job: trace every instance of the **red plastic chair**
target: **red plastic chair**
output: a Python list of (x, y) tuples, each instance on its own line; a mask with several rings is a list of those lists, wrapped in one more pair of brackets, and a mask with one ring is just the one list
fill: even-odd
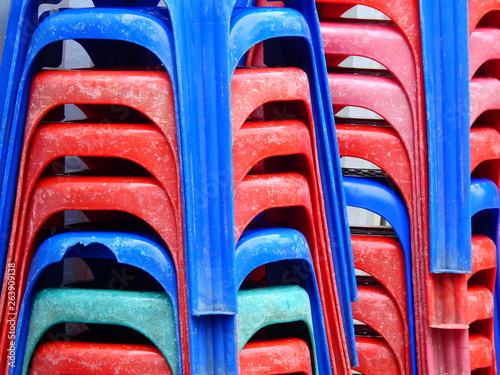
[(470, 370), (472, 371), (477, 369), (484, 368), (492, 367), (494, 364), (494, 353), (493, 346), (490, 340), (480, 334), (474, 333), (469, 336), (470, 363)]
[(409, 158), (404, 146), (394, 129), (390, 128), (370, 126), (348, 125), (337, 125), (336, 128), (340, 157), (347, 156), (354, 157), (370, 161), (380, 167), (395, 183), (403, 195), (407, 206), (411, 205), (413, 194), (412, 189), (413, 177), (411, 171)]
[(479, 0), (468, 1), (469, 19), (469, 31), (472, 33), (477, 26), (480, 20), (488, 13), (496, 10), (500, 10), (500, 5), (497, 1), (493, 0), (485, 0), (477, 1)]
[[(127, 159), (136, 163), (148, 170), (158, 181), (167, 193), (169, 199), (175, 207), (179, 207), (179, 182), (177, 176), (177, 169), (175, 152), (155, 125), (110, 124), (94, 124), (80, 123), (76, 124), (54, 123), (42, 124), (37, 128), (28, 151), (30, 156), (29, 162), (26, 168), (26, 183), (23, 189), (25, 196), (30, 196), (36, 182), (43, 171), (52, 161), (65, 156), (94, 157), (110, 157)], [(182, 232), (182, 220), (180, 212), (173, 212), (178, 221), (177, 230)]]
[(482, 324), (478, 327), (469, 329), (469, 338), (471, 370), (480, 368), (495, 367), (493, 356), (493, 307), (494, 303), (493, 295), (496, 272), (496, 247), (494, 243), (490, 238), (483, 235), (473, 235), (472, 240), (472, 244), (473, 268), (471, 274), (467, 275), (469, 281), (468, 286), (468, 316), (469, 324), (481, 320)]
[[(233, 138), (253, 111), (265, 103), (283, 101), (289, 102), (294, 101), (302, 102), (305, 106), (305, 113), (300, 115), (306, 118), (298, 118), (306, 123), (312, 131), (313, 122), (311, 109), (309, 81), (306, 73), (298, 68), (261, 68), (257, 69), (237, 69), (233, 76), (231, 84), (231, 114), (233, 130)], [(275, 113), (274, 116), (279, 117), (286, 117), (288, 113)], [(315, 139), (314, 132), (311, 131), (311, 137)], [(250, 96), (249, 93), (255, 93)], [(293, 85), (289, 83), (293, 81)]]
[(48, 373), (52, 375), (135, 375), (139, 374), (146, 375), (171, 375), (172, 373), (166, 360), (157, 348), (151, 345), (121, 344), (74, 342), (64, 342), (50, 341), (42, 344), (37, 348), (31, 362), (29, 375), (44, 375)]
[[(413, 49), (415, 57), (420, 57), (420, 38), (419, 27), (415, 26), (420, 24), (420, 17), (418, 0), (399, 0), (395, 1), (375, 0), (316, 0), (317, 7), (319, 16), (321, 21), (337, 19), (349, 9), (359, 4), (374, 8), (388, 16), (405, 35)], [(417, 60), (417, 67), (419, 63)]]
[(401, 374), (397, 360), (394, 353), (387, 343), (383, 339), (372, 337), (361, 337), (357, 336), (356, 340), (359, 362), (359, 366), (354, 369), (366, 375), (399, 375)]
[(309, 348), (306, 342), (298, 338), (283, 339), (264, 341), (254, 341), (247, 343), (243, 349), (239, 354), (239, 375), (245, 375), (292, 374), (303, 375), (312, 375), (311, 360)]
[(472, 77), (481, 66), (487, 61), (500, 58), (500, 50), (497, 46), (500, 41), (500, 30), (495, 27), (479, 27), (472, 31), (470, 38), (470, 58), (469, 62), (470, 66), (470, 76)]
[(347, 106), (354, 106), (368, 109), (380, 115), (395, 129), (405, 146), (411, 161), (415, 160), (416, 153), (415, 144), (415, 122), (412, 113), (412, 108), (404, 91), (396, 79), (389, 77), (369, 76), (329, 73), (329, 82), (332, 99), (332, 103), (335, 108), (341, 108)]
[[(358, 23), (347, 23), (321, 22), (321, 30), (327, 65), (331, 67), (335, 67), (349, 56), (360, 56), (372, 59), (386, 67), (400, 81), (412, 103), (413, 108), (417, 109), (417, 76), (414, 58), (412, 51), (404, 35), (399, 29), (392, 26), (362, 24)], [(379, 48), (382, 44), (385, 48)]]
[(44, 177), (38, 181), (29, 202), (28, 209), (22, 213), (19, 223), (17, 241), (11, 243), (8, 256), (9, 263), (15, 263), (17, 272), (16, 287), (16, 298), (21, 300), (30, 262), (37, 245), (35, 241), (41, 228), (56, 213), (68, 210), (111, 211), (117, 211), (126, 212), (142, 219), (148, 224), (160, 235), (167, 245), (171, 253), (176, 266), (179, 294), (180, 326), (183, 360), (188, 360), (187, 331), (187, 297), (184, 290), (185, 278), (185, 272), (182, 233), (176, 231), (175, 208), (169, 200), (165, 191), (159, 183), (153, 178), (93, 177)]
[[(351, 237), (353, 253), (356, 268), (369, 274), (382, 284), (394, 300), (406, 326), (408, 324), (407, 317), (408, 306), (407, 301), (404, 256), (403, 251), (399, 242), (396, 238), (378, 236), (352, 235)], [(380, 267), (385, 264), (390, 264), (392, 267)], [(383, 315), (385, 313), (380, 311), (378, 312)]]
[(393, 351), (398, 363), (399, 371), (403, 374), (408, 374), (411, 372), (410, 365), (409, 340), (404, 339), (408, 336), (408, 332), (398, 308), (395, 302), (383, 288), (367, 286), (358, 286), (358, 301), (352, 303), (354, 319), (361, 321), (379, 333)]
[[(262, 122), (248, 122), (243, 125), (234, 138), (233, 144), (234, 176), (234, 184), (236, 188), (243, 179), (257, 163), (267, 158), (275, 156), (294, 155), (301, 155), (305, 157), (307, 162), (308, 175), (316, 175), (313, 171), (314, 165), (312, 144), (309, 130), (305, 124), (296, 120), (280, 120), (282, 121)], [(316, 189), (315, 178), (313, 178), (311, 188)]]
[(472, 125), (481, 114), (489, 110), (496, 110), (500, 109), (500, 98), (498, 93), (500, 92), (500, 82), (498, 79), (491, 77), (477, 77), (472, 79), (470, 84), (471, 118), (471, 123)]

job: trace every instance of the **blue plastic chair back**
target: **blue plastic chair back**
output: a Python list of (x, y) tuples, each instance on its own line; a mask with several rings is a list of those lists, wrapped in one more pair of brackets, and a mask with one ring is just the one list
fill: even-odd
[[(314, 336), (316, 347), (317, 366), (320, 374), (328, 374), (332, 372), (327, 338), (324, 323), (323, 312), (314, 270), (307, 241), (299, 231), (293, 229), (276, 228), (268, 229), (249, 230), (243, 233), (237, 245), (235, 262), (236, 266), (236, 284), (239, 288), (246, 276), (255, 269), (264, 265), (268, 265), (268, 280), (272, 286), (288, 282), (285, 275), (289, 275), (288, 281), (302, 286), (308, 292), (310, 300), (314, 327)], [(294, 276), (292, 270), (300, 271)], [(276, 277), (270, 280), (269, 277)]]
[(344, 177), (344, 186), (347, 206), (351, 206), (365, 209), (374, 212), (389, 222), (396, 233), (401, 244), (404, 253), (405, 265), (406, 286), (408, 306), (408, 322), (412, 372), (416, 373), (417, 358), (416, 355), (416, 340), (414, 310), (413, 311), (414, 301), (413, 294), (410, 225), (410, 221), (406, 206), (401, 198), (392, 190), (383, 184), (372, 180), (362, 178), (350, 177)]
[[(49, 266), (60, 262), (64, 259), (75, 258), (116, 259), (119, 263), (136, 267), (143, 270), (157, 280), (171, 300), (174, 309), (175, 319), (179, 322), (179, 315), (176, 272), (172, 258), (168, 250), (149, 238), (139, 235), (116, 232), (71, 232), (53, 236), (44, 241), (36, 251), (32, 260), (24, 295), (20, 309), (17, 328), (16, 343), (16, 357), (24, 358), (25, 343), (27, 338), (32, 304), (35, 293), (40, 288), (37, 284), (42, 273)], [(22, 366), (13, 367), (9, 374), (21, 374)], [(180, 345), (178, 340), (178, 363), (182, 366)], [(177, 327), (176, 337), (180, 337), (179, 325)], [(63, 280), (54, 280), (55, 283), (59, 283)], [(60, 285), (56, 284), (51, 287)]]

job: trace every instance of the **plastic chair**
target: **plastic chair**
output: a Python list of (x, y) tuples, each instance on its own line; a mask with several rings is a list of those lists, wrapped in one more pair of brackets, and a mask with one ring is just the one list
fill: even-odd
[[(408, 304), (406, 288), (405, 264), (404, 253), (399, 242), (396, 238), (368, 235), (352, 235), (351, 238), (356, 269), (366, 272), (372, 276), (383, 285), (386, 290), (394, 300), (406, 325), (408, 324), (407, 318)], [(379, 266), (382, 264), (391, 264), (391, 268)]]
[(25, 374), (36, 345), (46, 331), (51, 327), (59, 323), (68, 322), (78, 322), (90, 324), (106, 324), (119, 325), (131, 328), (139, 332), (149, 339), (160, 351), (167, 360), (174, 374), (179, 374), (179, 365), (177, 361), (177, 349), (175, 341), (176, 324), (174, 320), (171, 301), (163, 292), (145, 292), (106, 290), (58, 289), (44, 289), (37, 294), (34, 299), (26, 345), (26, 352), (23, 365), (23, 374)]
[(496, 10), (500, 10), (498, 3), (493, 0), (485, 0), (487, 1), (476, 2), (476, 1), (468, 3), (468, 9), (469, 31), (472, 32), (476, 27), (480, 20), (488, 13)]
[[(135, 266), (147, 272), (159, 282), (171, 300), (175, 322), (179, 322), (179, 313), (177, 287), (176, 272), (170, 253), (154, 241), (143, 236), (116, 232), (72, 232), (52, 236), (45, 240), (36, 251), (31, 262), (29, 273), (17, 323), (17, 329), (16, 346), (18, 358), (22, 358), (24, 354), (24, 345), (28, 331), (30, 313), (34, 295), (39, 287), (39, 279), (45, 269), (51, 265), (68, 258), (105, 259), (116, 259), (119, 263)], [(55, 277), (52, 286), (60, 285), (62, 281), (62, 274)], [(178, 363), (181, 364), (181, 348), (177, 340)], [(176, 337), (180, 337), (179, 328), (177, 324)]]
[(296, 338), (262, 341), (248, 342), (239, 354), (239, 373), (242, 375), (254, 375), (281, 374), (291, 374), (312, 375), (311, 360), (308, 345), (303, 340)]
[[(471, 146), (470, 167), (471, 173), (480, 164), (484, 161), (491, 160), (500, 159), (500, 134), (496, 129), (490, 128), (482, 127), (480, 128), (472, 128), (470, 138)], [(495, 171), (491, 169), (491, 174), (495, 177)]]
[(267, 281), (272, 285), (277, 285), (285, 283), (287, 279), (280, 276), (290, 274), (290, 282), (297, 283), (307, 291), (311, 305), (311, 312), (314, 325), (314, 336), (316, 344), (316, 354), (320, 373), (331, 373), (330, 359), (327, 336), (325, 330), (323, 310), (322, 305), (332, 302), (321, 300), (316, 276), (307, 241), (303, 235), (297, 230), (285, 228), (265, 228), (245, 231), (238, 242), (235, 259), (236, 269), (236, 284), (240, 288), (246, 276), (259, 267), (266, 265), (267, 269)]
[(469, 342), (470, 360), (471, 358), (470, 367), (470, 371), (472, 371), (481, 368), (485, 368), (493, 366), (495, 362), (495, 354), (491, 345), (491, 341), (482, 335), (478, 334), (471, 334), (469, 337)]
[(400, 373), (399, 367), (393, 351), (383, 339), (372, 337), (358, 337), (356, 339), (357, 348), (360, 365), (354, 369), (366, 375), (399, 375)]
[(51, 374), (56, 375), (70, 374), (75, 375), (89, 375), (99, 373), (130, 375), (138, 374), (151, 375), (172, 375), (169, 365), (161, 353), (156, 347), (149, 345), (115, 344), (111, 344), (76, 342), (46, 342), (39, 346), (32, 357), (30, 375), (41, 375), (46, 374), (49, 368)]
[[(407, 210), (404, 204), (398, 196), (391, 190), (384, 185), (367, 179), (344, 177), (344, 186), (346, 197), (346, 205), (367, 209), (379, 215), (389, 222), (394, 229), (401, 244), (404, 256), (407, 306), (413, 306), (412, 262), (411, 255), (410, 223)], [(412, 308), (408, 308), (407, 310), (409, 357), (404, 357), (400, 354), (400, 361), (404, 361), (404, 358), (409, 358), (411, 365), (411, 370), (413, 373), (416, 365), (416, 344), (414, 312)]]
[[(398, 29), (392, 26), (374, 25), (350, 23), (321, 22), (321, 30), (327, 65), (335, 67), (349, 56), (360, 56), (372, 59), (385, 66), (396, 77), (403, 87), (412, 104), (412, 108), (417, 109), (417, 77), (413, 53), (403, 33)], [(380, 45), (384, 45), (385, 49), (375, 48)]]
[[(345, 156), (354, 157), (370, 161), (378, 166), (389, 175), (401, 192), (405, 199), (407, 206), (411, 206), (413, 194), (412, 188), (414, 179), (411, 170), (409, 157), (401, 140), (393, 129), (371, 126), (343, 125), (337, 125), (337, 132), (340, 156)], [(391, 157), (387, 157), (387, 150), (390, 150)]]
[(403, 143), (411, 161), (412, 169), (416, 168), (416, 151), (414, 137), (416, 132), (415, 121), (412, 112), (412, 107), (404, 91), (399, 83), (392, 77), (365, 76), (331, 73), (329, 76), (329, 82), (332, 95), (332, 104), (337, 107), (352, 106), (360, 107), (368, 109), (382, 116), (397, 132)]
[(495, 27), (478, 27), (471, 32), (469, 44), (470, 44), (470, 62), (469, 60), (470, 68), (470, 76), (471, 78), (486, 61), (498, 59), (500, 56), (499, 51), (493, 46), (497, 45), (500, 37), (500, 31)]
[(500, 103), (497, 97), (500, 89), (500, 84), (496, 78), (490, 77), (477, 77), (471, 79), (470, 84), (470, 122), (472, 125), (481, 114), (489, 110), (495, 110), (500, 108)]
[[(277, 43), (279, 38), (286, 37), (297, 46), (300, 42), (303, 47), (298, 50), (293, 65), (300, 67), (306, 72), (309, 80), (309, 90), (312, 100), (312, 109), (319, 163), (326, 206), (331, 207), (340, 207), (340, 211), (330, 210), (326, 212), (328, 226), (331, 239), (331, 244), (339, 244), (332, 252), (336, 271), (336, 277), (338, 285), (348, 285), (348, 289), (340, 293), (343, 315), (346, 322), (350, 320), (349, 301), (355, 299), (354, 274), (352, 270), (352, 258), (350, 254), (346, 227), (343, 218), (345, 214), (340, 203), (343, 199), (339, 183), (341, 176), (339, 163), (331, 156), (337, 154), (337, 149), (332, 117), (324, 115), (331, 112), (331, 105), (329, 101), (324, 70), (324, 64), (320, 59), (315, 57), (321, 49), (318, 37), (311, 37), (311, 30), (308, 26), (319, 28), (317, 24), (308, 24), (299, 11), (283, 8), (261, 8), (250, 10), (234, 10), (231, 22), (231, 29), (228, 39), (231, 54), (228, 72), (224, 71), (220, 74), (233, 76), (234, 69), (245, 52), (258, 43), (272, 39)], [(356, 363), (354, 336), (351, 327), (344, 325), (350, 353), (351, 362)], [(237, 118), (232, 114), (232, 129), (242, 123), (252, 111), (262, 103), (258, 103), (254, 108), (250, 108), (247, 114)], [(279, 56), (270, 56), (270, 66), (290, 65), (290, 61), (280, 60)], [(298, 9), (302, 7), (306, 8), (312, 5), (307, 2), (293, 1), (286, 4), (291, 4)], [(346, 364), (339, 362), (339, 371), (347, 370)], [(217, 126), (225, 126), (218, 121)], [(256, 86), (261, 86), (257, 81)], [(261, 95), (261, 101), (265, 102)]]
[[(29, 206), (26, 224), (20, 227), (19, 232), (24, 234), (9, 255), (9, 262), (16, 263), (18, 276), (16, 280), (17, 299), (21, 300), (31, 257), (33, 253), (34, 240), (41, 227), (54, 213), (66, 210), (101, 210), (124, 211), (141, 218), (149, 224), (162, 238), (170, 249), (177, 273), (178, 280), (181, 332), (186, 332), (186, 316), (187, 312), (186, 299), (182, 284), (185, 279), (185, 270), (183, 263), (182, 238), (175, 230), (173, 208), (167, 199), (166, 194), (157, 181), (151, 178), (69, 177), (47, 177), (40, 180), (35, 189)], [(181, 334), (182, 350), (183, 356), (187, 356), (186, 345), (186, 338)], [(8, 345), (5, 336), (2, 341), (2, 345)], [(148, 205), (144, 205), (147, 200)]]
[(411, 372), (411, 364), (416, 360), (410, 357), (410, 344), (407, 338), (408, 330), (405, 326), (404, 320), (397, 307), (395, 302), (387, 292), (381, 288), (366, 286), (358, 286), (358, 292), (359, 300), (353, 303), (353, 317), (376, 330), (385, 340), (392, 350), (397, 361), (400, 372), (404, 374)]
[[(253, 335), (261, 329), (271, 325), (295, 322), (304, 322), (309, 332), (311, 340), (311, 353), (315, 352), (315, 342), (313, 338), (314, 327), (311, 314), (311, 308), (308, 293), (300, 287), (292, 285), (245, 290), (238, 291), (238, 343), (240, 352), (243, 349)], [(318, 363), (315, 355), (313, 355), (314, 373), (318, 375)]]

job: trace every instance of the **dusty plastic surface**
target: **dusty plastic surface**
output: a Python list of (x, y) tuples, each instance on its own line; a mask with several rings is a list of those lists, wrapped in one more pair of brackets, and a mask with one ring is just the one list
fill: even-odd
[(357, 337), (356, 340), (360, 365), (354, 369), (366, 375), (397, 375), (401, 374), (396, 358), (393, 351), (384, 340), (373, 337)]
[[(35, 253), (32, 260), (26, 287), (17, 322), (16, 345), (18, 358), (24, 357), (25, 345), (31, 312), (33, 297), (39, 287), (38, 280), (43, 271), (49, 266), (68, 258), (81, 258), (98, 260), (115, 258), (119, 263), (135, 266), (147, 272), (157, 280), (171, 300), (175, 323), (179, 320), (176, 272), (171, 255), (156, 242), (143, 236), (114, 232), (78, 232), (59, 234), (51, 237), (42, 243)], [(59, 286), (63, 281), (63, 274), (53, 275), (52, 286)], [(180, 341), (176, 339), (178, 356), (177, 361), (181, 365)], [(175, 337), (180, 337), (178, 323), (177, 323)], [(111, 287), (121, 287), (120, 282), (111, 284)], [(16, 371), (20, 370), (20, 366), (13, 369)], [(129, 284), (131, 281), (124, 280)]]
[(161, 353), (156, 347), (148, 345), (118, 344), (75, 342), (46, 342), (37, 348), (32, 358), (29, 375), (45, 375), (49, 369), (51, 375), (93, 375), (98, 374), (121, 375), (171, 375), (172, 373), (167, 362)]
[(245, 375), (291, 374), (312, 375), (311, 358), (308, 345), (305, 341), (297, 338), (262, 341), (249, 341), (239, 354), (239, 375)]
[(47, 329), (56, 324), (66, 322), (75, 322), (120, 325), (134, 329), (148, 338), (162, 353), (167, 359), (174, 374), (178, 374), (179, 367), (175, 342), (175, 322), (173, 318), (172, 307), (170, 300), (164, 293), (154, 292), (143, 292), (108, 290), (56, 289), (44, 289), (35, 296), (32, 310), (24, 360), (23, 373), (26, 373), (27, 366), (32, 356), (36, 344)]
[(269, 325), (302, 321), (306, 324), (312, 340), (312, 344), (311, 350), (314, 366), (314, 373), (318, 375), (317, 362), (315, 352), (315, 343), (313, 339), (314, 328), (311, 313), (311, 307), (309, 297), (305, 290), (297, 286), (279, 286), (275, 287), (271, 287), (238, 291), (238, 341), (240, 352), (255, 333), (261, 329)]

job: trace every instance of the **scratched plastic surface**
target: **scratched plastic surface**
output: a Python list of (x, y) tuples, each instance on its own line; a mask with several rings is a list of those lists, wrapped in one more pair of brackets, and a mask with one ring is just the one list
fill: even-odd
[(94, 375), (98, 374), (119, 375), (171, 375), (172, 373), (167, 362), (161, 353), (156, 347), (149, 345), (115, 344), (103, 343), (72, 342), (45, 342), (36, 349), (31, 362), (29, 375), (45, 375), (50, 368), (50, 375)]
[(173, 318), (172, 305), (169, 299), (164, 293), (154, 292), (142, 292), (107, 290), (54, 289), (44, 289), (35, 296), (33, 306), (23, 365), (23, 374), (25, 374), (36, 345), (42, 336), (51, 326), (64, 322), (78, 322), (92, 324), (109, 324), (126, 326), (139, 332), (149, 339), (161, 352), (167, 359), (173, 374), (179, 374), (179, 365), (177, 361), (177, 349), (175, 343), (175, 322)]
[[(17, 323), (16, 346), (19, 359), (24, 356), (26, 338), (28, 333), (29, 320), (34, 295), (39, 287), (39, 279), (43, 272), (48, 267), (65, 259), (72, 258), (80, 258), (101, 260), (115, 258), (120, 263), (134, 266), (147, 272), (159, 282), (172, 302), (174, 321), (178, 322), (179, 317), (176, 274), (171, 255), (154, 240), (138, 235), (114, 232), (87, 232), (83, 231), (60, 234), (51, 237), (44, 241), (34, 254), (30, 265), (30, 269)], [(63, 282), (63, 274), (53, 274), (51, 282), (53, 287), (59, 285)], [(180, 343), (177, 339), (178, 364), (181, 360)], [(177, 322), (176, 337), (179, 337), (179, 327)], [(20, 370), (20, 366), (14, 370)]]
[(239, 354), (239, 375), (245, 375), (291, 374), (312, 375), (311, 358), (308, 345), (305, 341), (297, 338), (260, 341), (249, 341)]
[[(275, 287), (271, 287), (248, 290), (242, 290), (238, 292), (238, 341), (240, 352), (253, 335), (262, 328), (275, 324), (297, 322), (304, 322), (307, 326), (311, 340), (313, 337), (314, 328), (312, 320), (310, 300), (306, 291), (298, 286), (279, 286)], [(312, 339), (311, 350), (315, 370), (314, 373), (318, 375), (317, 362), (315, 352), (315, 343)]]

